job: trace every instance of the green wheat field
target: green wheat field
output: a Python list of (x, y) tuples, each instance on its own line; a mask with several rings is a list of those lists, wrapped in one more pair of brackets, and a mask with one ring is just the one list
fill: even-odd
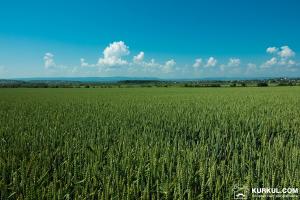
[(0, 179), (1, 199), (232, 199), (233, 195), (232, 190), (235, 185), (251, 187), (300, 187), (300, 87), (271, 87), (265, 88), (247, 87), (245, 88), (125, 88), (21, 89), (0, 89)]

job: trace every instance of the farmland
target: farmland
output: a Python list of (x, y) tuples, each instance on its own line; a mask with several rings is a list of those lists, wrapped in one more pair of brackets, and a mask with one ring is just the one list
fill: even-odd
[(68, 89), (60, 88), (32, 89), (26, 88), (0, 89), (0, 179), (1, 199), (232, 199), (232, 189), (234, 185), (253, 187), (300, 187), (300, 87), (279, 87), (259, 88), (255, 87), (235, 88), (173, 88), (76, 88)]

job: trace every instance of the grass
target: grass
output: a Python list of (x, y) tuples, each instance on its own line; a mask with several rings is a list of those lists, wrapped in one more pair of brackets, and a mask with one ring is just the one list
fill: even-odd
[(248, 187), (300, 187), (300, 87), (285, 87), (281, 88), (126, 88), (96, 89), (92, 88), (70, 89), (0, 89), (0, 179), (1, 199), (233, 199), (232, 187), (237, 184)]

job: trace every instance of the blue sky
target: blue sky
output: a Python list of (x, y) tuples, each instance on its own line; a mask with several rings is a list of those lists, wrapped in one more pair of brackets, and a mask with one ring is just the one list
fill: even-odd
[(1, 1), (0, 12), (0, 78), (27, 77), (73, 76), (150, 76), (172, 78), (236, 77), (279, 76), (300, 76), (300, 64), (298, 52), (300, 51), (300, 0), (246, 0), (242, 1), (238, 0), (217, 1), (213, 0), (195, 1), (187, 0), (183, 1), (169, 0), (136, 1), (132, 0), (122, 1), (80, 1), (60, 1), (56, 0), (48, 1)]

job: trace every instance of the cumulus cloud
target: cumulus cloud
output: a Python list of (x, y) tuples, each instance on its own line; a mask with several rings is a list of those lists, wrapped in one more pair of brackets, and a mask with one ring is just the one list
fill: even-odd
[(95, 67), (98, 65), (96, 64), (90, 64), (87, 62), (86, 61), (84, 58), (80, 58), (80, 66), (83, 67)]
[(241, 61), (239, 58), (230, 58), (227, 64), (221, 64), (220, 67), (221, 72), (225, 72), (226, 71), (230, 73), (237, 73), (239, 72), (239, 68)]
[(103, 53), (103, 57), (98, 59), (98, 65), (103, 66), (120, 66), (128, 64), (128, 62), (127, 61), (122, 59), (122, 57), (127, 55), (130, 53), (129, 48), (123, 41), (118, 41), (120, 42), (114, 42), (104, 49)]
[(236, 58), (230, 58), (228, 64), (226, 64), (230, 67), (238, 67), (239, 66), (241, 62), (240, 59)]
[(214, 57), (210, 57), (207, 61), (206, 65), (204, 66), (207, 67), (212, 67), (216, 66), (217, 62), (217, 61)]
[(269, 68), (274, 66), (278, 67), (282, 66), (281, 67), (287, 66), (285, 67), (292, 67), (298, 64), (293, 60), (291, 58), (295, 56), (295, 52), (288, 46), (283, 46), (279, 48), (275, 47), (268, 47), (266, 51), (271, 54), (276, 54), (271, 58), (261, 65), (261, 68)]
[(85, 67), (89, 66), (89, 64), (84, 60), (86, 59), (82, 58), (80, 60), (80, 66)]
[(166, 62), (162, 67), (162, 71), (165, 73), (169, 73), (173, 71), (173, 68), (176, 64), (176, 62), (172, 59), (167, 61)]
[(272, 54), (278, 52), (278, 48), (276, 47), (268, 47), (266, 51), (268, 53)]
[(176, 63), (174, 59), (168, 60), (163, 64), (161, 64), (155, 61), (155, 59), (151, 59), (150, 61), (147, 61), (143, 58), (145, 58), (145, 53), (142, 51), (133, 57), (133, 62), (131, 63), (129, 62), (128, 64), (130, 71), (134, 71), (136, 72), (141, 71), (149, 73), (157, 74), (164, 73), (170, 73), (175, 71), (173, 70), (177, 70), (173, 67), (177, 64)]
[[(49, 52), (47, 53), (45, 53), (43, 59), (44, 63), (44, 67), (46, 70), (47, 75), (52, 76), (67, 76), (77, 74), (75, 73), (80, 72), (77, 70), (78, 66), (69, 66), (55, 63), (54, 54)], [(84, 71), (80, 71), (81, 74), (80, 75), (85, 73)], [(85, 61), (83, 60), (82, 60), (80, 61)]]
[(210, 57), (206, 60), (197, 57), (192, 64), (192, 66), (183, 63), (179, 66), (173, 58), (164, 62), (161, 61), (157, 62), (153, 59), (149, 60), (145, 58), (145, 53), (142, 51), (128, 59), (130, 53), (129, 48), (123, 41), (111, 42), (103, 51), (101, 56), (96, 63), (91, 64), (83, 58), (80, 58), (80, 66), (76, 67), (74, 66), (70, 67), (61, 65), (55, 63), (54, 55), (48, 52), (43, 57), (45, 69), (56, 69), (49, 72), (58, 70), (62, 71), (69, 71), (73, 74), (77, 73), (79, 74), (83, 74), (87, 72), (92, 75), (96, 73), (109, 76), (122, 75), (162, 76), (183, 75), (187, 77), (191, 75), (195, 76), (199, 71), (203, 76), (234, 75), (238, 75), (244, 73), (262, 73), (272, 72), (274, 71), (264, 69), (271, 69), (280, 73), (286, 71), (299, 70), (299, 64), (294, 60), (295, 52), (287, 46), (277, 47), (270, 47), (266, 49), (266, 52), (272, 55), (269, 59), (259, 65), (252, 63), (248, 63), (245, 67), (241, 67), (241, 59), (233, 57), (223, 64), (219, 64), (216, 58)]
[(296, 62), (293, 60), (289, 60), (288, 63), (288, 65), (296, 65)]
[(295, 56), (295, 52), (290, 48), (287, 46), (283, 46), (279, 49), (281, 49), (278, 53), (278, 55), (282, 58), (289, 58)]
[(282, 66), (287, 65), (293, 65), (297, 63), (293, 60), (289, 59), (282, 58), (278, 61), (278, 65), (284, 65)]
[(292, 66), (296, 64), (296, 62), (290, 58), (295, 56), (295, 52), (290, 48), (287, 46), (283, 46), (279, 49), (281, 49), (278, 53), (278, 55), (280, 59), (281, 60), (277, 63), (280, 65), (288, 66)]
[(167, 61), (163, 64), (157, 63), (153, 58), (149, 61), (145, 61), (145, 53), (142, 51), (137, 54), (138, 55), (133, 56), (132, 61), (124, 59), (124, 57), (130, 54), (129, 48), (124, 42), (120, 41), (118, 42), (114, 42), (104, 49), (103, 53), (103, 57), (99, 58), (98, 62), (95, 64), (90, 64), (83, 58), (80, 59), (80, 67), (96, 67), (98, 70), (98, 72), (109, 72), (130, 74), (133, 73), (142, 73), (144, 72), (156, 74), (165, 73), (170, 73), (177, 69), (173, 68), (176, 64), (175, 60), (172, 59)]
[(48, 53), (45, 54), (43, 60), (44, 58), (44, 66), (47, 70), (48, 69), (56, 67), (56, 65), (54, 61), (54, 56), (53, 54), (48, 52)]
[(155, 59), (151, 59), (150, 62), (145, 62), (144, 65), (146, 67), (155, 67), (159, 66), (159, 63), (156, 62)]
[(278, 62), (276, 57), (272, 57), (272, 58), (266, 61), (261, 67), (264, 68), (269, 68), (274, 65), (278, 63), (276, 62)]
[(133, 62), (136, 63), (142, 63), (144, 59), (144, 53), (142, 50), (139, 54), (133, 57)]
[(194, 68), (198, 68), (201, 67), (202, 63), (202, 59), (201, 58), (197, 58), (196, 60), (195, 58), (195, 61), (193, 65)]
[(139, 70), (152, 73), (157, 72), (164, 68), (164, 66), (166, 71), (169, 71), (167, 70), (169, 67), (170, 63), (168, 63), (168, 67), (167, 65), (165, 68), (166, 63), (165, 65), (157, 63), (154, 58), (149, 61), (144, 60), (145, 56), (145, 54), (142, 50), (140, 53), (133, 57), (133, 63), (129, 63), (129, 65), (131, 66), (131, 70), (133, 66), (134, 67), (138, 68), (134, 70)]

